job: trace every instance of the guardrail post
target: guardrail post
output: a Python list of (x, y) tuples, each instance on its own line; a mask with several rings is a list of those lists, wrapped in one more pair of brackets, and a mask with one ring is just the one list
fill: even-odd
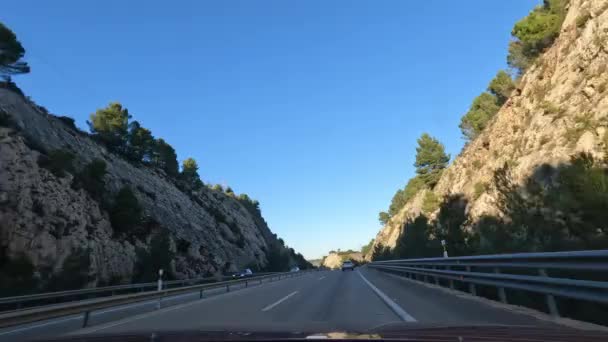
[[(434, 281), (436, 285), (439, 285), (439, 280), (437, 276), (434, 276)], [(434, 270), (438, 268), (436, 267), (432, 267)]]
[(246, 280), (245, 283), (245, 287), (248, 287), (248, 280)]
[(228, 283), (226, 286), (226, 292), (229, 292), (230, 290), (230, 286)]
[(88, 324), (90, 313), (90, 311), (88, 310), (84, 312), (82, 328), (86, 328)]
[[(469, 282), (469, 291), (472, 295), (476, 296), (476, 288), (474, 283)], [(470, 266), (466, 266), (466, 270), (467, 272), (471, 272), (471, 268)]]
[(200, 297), (198, 298), (202, 299), (203, 297), (203, 289), (201, 289), (200, 292)]
[[(499, 298), (502, 303), (507, 303), (507, 299), (506, 294), (504, 287), (498, 287), (498, 292)], [(500, 274), (500, 269), (498, 268), (494, 268), (494, 273), (499, 274)]]
[[(427, 274), (424, 274), (423, 279), (424, 282), (428, 282), (428, 278)], [(425, 270), (428, 268), (423, 266), (422, 268)]]
[[(449, 285), (450, 289), (454, 289), (454, 283), (453, 279), (449, 279)], [(451, 267), (450, 266), (446, 266), (446, 270), (451, 270)]]
[[(545, 296), (546, 298), (546, 302), (548, 307), (549, 313), (553, 316), (558, 317), (560, 316), (554, 296), (550, 294), (546, 294)], [(543, 277), (548, 277), (548, 276), (545, 269), (539, 269), (539, 275)]]

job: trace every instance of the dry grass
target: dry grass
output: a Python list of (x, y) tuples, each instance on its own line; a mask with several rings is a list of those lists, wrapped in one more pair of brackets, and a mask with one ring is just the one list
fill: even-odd
[(604, 126), (607, 124), (603, 121), (599, 121), (594, 118), (594, 114), (591, 112), (587, 112), (582, 115), (576, 116), (574, 119), (574, 123), (573, 127), (567, 128), (566, 132), (564, 133), (564, 137), (571, 146), (575, 144), (586, 131), (595, 131), (597, 127)]
[(591, 17), (591, 13), (589, 11), (585, 11), (579, 15), (576, 19), (576, 27), (580, 29), (584, 28)]
[(551, 139), (552, 138), (548, 135), (543, 135), (540, 139), (539, 144), (540, 142), (540, 146), (543, 146), (548, 143)]
[(595, 13), (596, 16), (598, 16), (600, 15), (607, 10), (608, 10), (608, 2), (605, 2)]
[(489, 185), (487, 183), (481, 182), (477, 182), (474, 186), (474, 191), (473, 195), (474, 199), (478, 199), (481, 195), (489, 189)]

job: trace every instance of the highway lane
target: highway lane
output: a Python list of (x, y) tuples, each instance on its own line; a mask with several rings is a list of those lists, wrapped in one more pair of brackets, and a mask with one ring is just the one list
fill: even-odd
[(141, 318), (128, 319), (124, 322), (110, 323), (107, 327), (101, 326), (90, 328), (86, 332), (112, 333), (159, 330), (191, 330), (290, 331), (339, 329), (367, 329), (384, 323), (400, 321), (399, 317), (361, 280), (356, 272), (314, 272), (304, 276), (210, 298), (176, 309), (168, 308), (166, 312), (156, 312)]
[(318, 332), (329, 331), (346, 331), (361, 332), (395, 323), (405, 323), (411, 325), (429, 324), (456, 325), (498, 324), (505, 325), (547, 325), (551, 324), (528, 315), (508, 310), (463, 296), (456, 296), (450, 293), (363, 267), (351, 272), (331, 271), (307, 273), (300, 277), (290, 278), (228, 292), (220, 288), (203, 299), (198, 299), (198, 293), (188, 294), (166, 299), (162, 310), (154, 310), (155, 301), (108, 309), (92, 314), (89, 328), (79, 329), (83, 316), (65, 317), (49, 325), (39, 323), (33, 324), (34, 328), (28, 326), (0, 332), (0, 341), (15, 341), (66, 334), (108, 334), (137, 332), (198, 330)]
[[(74, 315), (41, 322), (36, 322), (22, 326), (0, 329), (0, 342), (7, 341), (16, 341), (27, 340), (35, 338), (56, 336), (80, 329), (83, 321), (83, 315)], [(158, 300), (151, 300), (137, 303), (123, 305), (92, 312), (89, 319), (89, 326), (112, 322), (121, 319), (138, 315), (156, 310), (159, 304)], [(162, 308), (169, 307), (198, 300), (200, 294), (199, 291), (188, 293), (163, 298), (160, 304)], [(209, 289), (204, 291), (204, 297), (210, 297), (225, 294), (227, 289), (223, 288)], [(261, 285), (256, 279), (252, 279), (249, 283), (248, 287), (265, 286), (269, 279), (264, 279)], [(243, 289), (245, 285), (239, 284), (230, 286), (230, 291), (237, 291)]]
[(373, 270), (362, 268), (353, 272), (316, 272), (304, 276), (194, 302), (184, 305), (83, 330), (76, 333), (121, 333), (134, 332), (202, 330), (247, 331), (286, 331), (291, 332), (312, 331), (350, 331), (361, 332), (398, 322), (404, 322), (411, 325), (423, 324), (462, 325), (494, 324), (509, 325), (545, 325), (550, 324), (527, 315), (502, 309), (482, 302), (456, 296), (424, 285), (407, 282)]

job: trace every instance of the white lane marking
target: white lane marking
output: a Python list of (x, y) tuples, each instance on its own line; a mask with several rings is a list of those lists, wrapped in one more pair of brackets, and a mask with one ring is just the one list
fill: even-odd
[(298, 291), (295, 291), (293, 292), (279, 300), (267, 306), (260, 311), (264, 311), (263, 312), (270, 310), (284, 301), (288, 299), (298, 293)]
[[(25, 331), (42, 327), (50, 325), (53, 325), (69, 321), (78, 319), (82, 319), (82, 315), (77, 316), (63, 319), (54, 320), (47, 322), (15, 329), (8, 331), (0, 332), (0, 336), (6, 335), (18, 332)], [(93, 316), (101, 315), (110, 312), (124, 310), (129, 308), (153, 304), (158, 302), (154, 300), (141, 303), (134, 304), (91, 313), (92, 317)], [(170, 297), (163, 299), (165, 301), (176, 299), (183, 297), (195, 295), (197, 293), (187, 293), (187, 294)], [(186, 305), (178, 305), (171, 308), (171, 310), (163, 310), (163, 312), (172, 311), (172, 310), (198, 303), (200, 301), (196, 301), (191, 303), (186, 303)], [(87, 332), (92, 332), (118, 325), (126, 323), (121, 321), (115, 324), (108, 326), (102, 326), (97, 329), (92, 329)], [(144, 317), (134, 317), (136, 318), (131, 320), (139, 319)], [(154, 311), (150, 313), (157, 313), (157, 311)], [(283, 300), (288, 299), (284, 298)]]
[(386, 305), (390, 307), (403, 321), (412, 322), (417, 322), (417, 320), (409, 314), (402, 308), (376, 287), (369, 281), (357, 270), (356, 271), (364, 282), (384, 301)]
[(321, 280), (325, 278), (325, 276), (323, 276), (318, 279), (319, 280)]
[[(179, 305), (177, 305), (150, 312), (137, 316), (129, 318), (113, 323), (101, 326), (97, 328), (85, 328), (85, 333), (89, 333), (109, 328), (127, 323), (148, 317), (156, 314), (160, 314), (168, 312), (187, 307), (192, 305), (197, 304), (206, 299), (212, 299), (216, 297), (211, 297), (200, 300)], [(76, 334), (83, 333), (83, 331), (75, 331)], [(236, 291), (232, 293), (237, 293)]]
[[(119, 311), (142, 306), (149, 305), (157, 304), (158, 300), (145, 301), (146, 302), (123, 306), (95, 312), (91, 312), (91, 315), (94, 316), (105, 314), (111, 312)], [(190, 297), (199, 295), (199, 293), (197, 292), (186, 293), (186, 294), (168, 297), (162, 299), (163, 302), (168, 301), (179, 299), (185, 297)]]
[(38, 324), (31, 326), (30, 326), (19, 328), (4, 332), (0, 332), (0, 336), (28, 330), (34, 329), (45, 326), (52, 325), (64, 322), (78, 319), (82, 320), (83, 319), (82, 315), (78, 315), (78, 316), (67, 318), (66, 319), (54, 320), (50, 322)]
[[(255, 289), (259, 286), (245, 288), (238, 291), (234, 291), (196, 300), (192, 302), (181, 304), (141, 314), (140, 315), (123, 319), (116, 322), (103, 324), (98, 326), (74, 331), (67, 335), (83, 335), (102, 330), (116, 326), (121, 325), (156, 315), (187, 307), (196, 304), (212, 300), (221, 300), (224, 298), (242, 294)], [(273, 287), (282, 282), (276, 281), (274, 282), (267, 282), (265, 287)]]

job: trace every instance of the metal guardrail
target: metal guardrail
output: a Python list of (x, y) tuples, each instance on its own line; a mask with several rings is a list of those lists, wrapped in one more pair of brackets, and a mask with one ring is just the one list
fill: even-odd
[(199, 291), (199, 298), (203, 298), (206, 290), (221, 288), (226, 288), (226, 292), (230, 292), (231, 286), (242, 284), (246, 287), (253, 282), (259, 282), (260, 284), (265, 280), (270, 280), (299, 276), (308, 273), (305, 271), (296, 272), (274, 273), (263, 276), (242, 278), (237, 280), (226, 281), (207, 284), (180, 287), (158, 291), (150, 291), (132, 294), (120, 295), (76, 302), (71, 302), (55, 305), (36, 307), (32, 308), (0, 313), (0, 328), (3, 328), (56, 318), (61, 317), (78, 314), (83, 314), (83, 321), (82, 326), (86, 327), (88, 324), (90, 313), (94, 311), (120, 305), (135, 303), (155, 299), (159, 300), (159, 309), (161, 301), (164, 297), (191, 292), (195, 293)]
[[(102, 287), (63, 291), (42, 293), (38, 294), (8, 297), (0, 298), (0, 312), (8, 310), (1, 307), (8, 308), (12, 306), (13, 309), (22, 309), (24, 304), (38, 301), (44, 305), (48, 305), (49, 301), (53, 301), (52, 305), (62, 302), (74, 301), (98, 297), (113, 296), (120, 293), (125, 295), (125, 292), (141, 292), (157, 289), (157, 282), (151, 282), (147, 283), (140, 283)], [(167, 281), (163, 281), (163, 289), (167, 289), (173, 287), (177, 287), (230, 280), (235, 278), (231, 276), (222, 276), (221, 278), (215, 277), (206, 277)], [(252, 277), (248, 277), (250, 279), (271, 274), (278, 274), (278, 272), (267, 272), (263, 273), (257, 273)], [(31, 307), (37, 305), (28, 305)]]
[[(509, 303), (505, 289), (528, 291), (545, 295), (548, 311), (555, 316), (559, 316), (558, 308), (555, 300), (555, 296), (602, 303), (608, 303), (608, 277), (603, 280), (594, 280), (582, 279), (581, 275), (586, 271), (595, 273), (608, 271), (608, 250), (591, 250), (587, 251), (553, 252), (547, 253), (526, 253), (437, 258), (391, 260), (371, 262), (368, 266), (386, 272), (403, 274), (407, 277), (416, 280), (429, 281), (429, 277), (433, 278), (435, 284), (440, 285), (440, 280), (446, 280), (451, 289), (455, 289), (454, 282), (457, 281), (468, 285), (468, 289), (471, 294), (477, 295), (476, 285), (496, 287), (500, 301), (504, 303)], [(568, 272), (570, 277), (566, 278), (557, 276), (553, 277), (548, 274), (547, 270), (558, 273)], [(535, 273), (538, 275), (520, 274), (522, 273)]]

